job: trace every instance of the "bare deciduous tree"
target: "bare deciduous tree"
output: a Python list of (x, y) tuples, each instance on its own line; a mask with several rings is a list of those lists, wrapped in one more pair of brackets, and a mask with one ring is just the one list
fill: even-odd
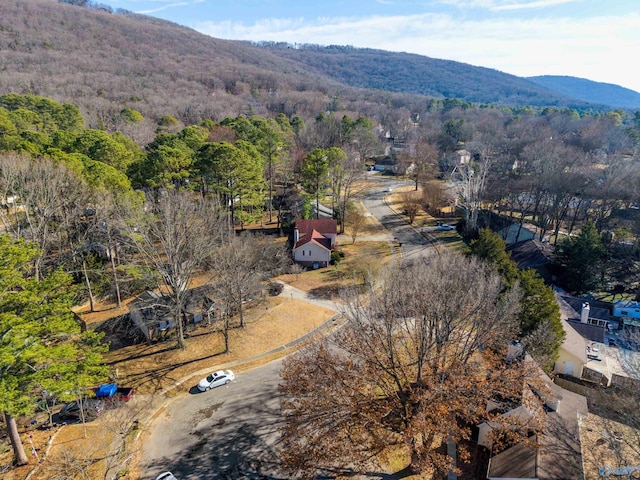
[(143, 259), (161, 274), (163, 286), (171, 299), (173, 317), (176, 327), (178, 348), (184, 348), (183, 316), (187, 289), (193, 277), (211, 256), (213, 250), (226, 230), (226, 223), (217, 204), (209, 199), (204, 199), (187, 191), (168, 190), (160, 192), (157, 199), (149, 198), (144, 209), (131, 209), (123, 224), (129, 242), (140, 254)]
[[(514, 399), (521, 402), (536, 402), (535, 395), (523, 395), (527, 382), (522, 362), (506, 362), (506, 348), (517, 327), (514, 321), (519, 305), (519, 294), (516, 288), (503, 293), (500, 277), (476, 260), (441, 254), (427, 266), (423, 263), (390, 271), (380, 291), (371, 291), (367, 302), (351, 298), (346, 309), (348, 324), (331, 340), (324, 340), (285, 360), (280, 390), (283, 394), (282, 407), (286, 422), (283, 431), (283, 462), (298, 476), (312, 476), (323, 468), (353, 467), (358, 471), (383, 458), (389, 446), (400, 446), (406, 450), (413, 471), (445, 473), (451, 465), (450, 458), (438, 449), (448, 439), (458, 442), (470, 438), (472, 427), (487, 417), (487, 400)], [(509, 430), (511, 437), (526, 437), (526, 429)], [(466, 459), (467, 451), (459, 444), (459, 458)], [(505, 417), (490, 417), (497, 425), (507, 421)]]
[(416, 217), (420, 211), (421, 207), (421, 200), (420, 195), (415, 192), (404, 192), (402, 196), (402, 203), (404, 211), (408, 217), (411, 225), (414, 223)]
[(128, 439), (137, 431), (140, 420), (145, 418), (149, 411), (152, 403), (151, 398), (136, 397), (127, 403), (119, 402), (111, 406), (101, 414), (99, 418), (100, 423), (108, 434), (104, 441), (103, 455), (104, 467), (104, 480), (111, 478), (116, 478), (115, 472), (121, 470), (133, 453)]
[(365, 226), (366, 224), (366, 218), (364, 214), (356, 206), (352, 206), (348, 209), (346, 217), (346, 223), (349, 228), (349, 232), (352, 239), (352, 244), (355, 244), (358, 236)]
[(282, 246), (264, 240), (249, 233), (238, 236), (232, 232), (219, 247), (212, 252), (209, 264), (215, 277), (215, 290), (218, 298), (223, 302), (225, 309), (223, 316), (221, 329), (225, 339), (225, 353), (229, 351), (229, 342), (230, 316), (237, 313), (239, 317), (239, 325), (242, 329), (245, 325), (244, 310), (244, 303), (253, 296), (257, 296), (262, 290), (261, 279), (279, 270), (290, 263), (290, 259)]
[[(68, 247), (67, 241), (70, 236), (66, 228), (70, 228), (73, 219), (86, 205), (86, 190), (79, 179), (63, 164), (44, 158), (34, 159), (21, 155), (12, 153), (0, 155), (0, 196), (7, 204), (7, 208), (0, 209), (0, 216), (4, 229), (16, 237), (36, 242), (40, 248), (41, 254), (34, 265), (36, 278), (41, 278), (45, 259), (57, 245), (58, 256)], [(57, 257), (52, 263), (59, 265), (61, 260)]]

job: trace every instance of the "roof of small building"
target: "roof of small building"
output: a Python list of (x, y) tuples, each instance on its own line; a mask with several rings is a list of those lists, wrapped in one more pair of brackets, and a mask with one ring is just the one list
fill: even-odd
[(588, 302), (589, 304), (589, 318), (611, 321), (610, 311), (607, 303), (594, 301), (568, 295), (562, 295), (562, 298), (576, 311), (576, 317), (579, 318), (583, 303)]
[(334, 219), (311, 219), (307, 220), (303, 219), (298, 219), (295, 224), (295, 228), (298, 229), (300, 236), (309, 234), (314, 230), (322, 234), (337, 234), (337, 221)]
[(539, 242), (533, 239), (527, 239), (510, 245), (505, 249), (511, 253), (511, 259), (517, 263), (518, 268), (535, 268), (549, 263), (550, 259), (545, 253), (543, 245)]
[(561, 348), (565, 350), (581, 360), (584, 364), (588, 361), (586, 353), (586, 342), (584, 337), (575, 329), (572, 326), (566, 319), (562, 319), (563, 328), (566, 333), (566, 336)]
[(331, 240), (323, 235), (319, 232), (314, 229), (310, 234), (306, 234), (301, 238), (299, 240), (294, 247), (294, 249), (298, 248), (309, 243), (312, 243), (317, 245), (328, 250), (332, 249), (331, 248)]
[(510, 478), (514, 478), (533, 479), (537, 477), (537, 447), (526, 445), (524, 443), (520, 443), (494, 456), (490, 460), (489, 469), (487, 477), (491, 479)]
[(583, 337), (593, 342), (605, 343), (605, 327), (596, 325), (584, 323), (574, 320), (568, 320), (569, 325), (579, 333)]

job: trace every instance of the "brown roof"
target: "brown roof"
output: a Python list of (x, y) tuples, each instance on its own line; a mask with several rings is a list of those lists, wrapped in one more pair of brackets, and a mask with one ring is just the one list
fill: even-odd
[(491, 458), (487, 477), (491, 479), (509, 478), (511, 479), (515, 478), (532, 479), (537, 478), (537, 447), (526, 445), (524, 443), (520, 443), (496, 455)]
[(557, 410), (549, 412), (546, 417), (546, 424), (545, 433), (538, 438), (538, 448), (520, 443), (492, 457), (490, 463), (487, 477), (491, 479), (509, 478), (513, 479), (517, 478), (547, 480), (555, 480), (578, 479), (583, 478), (579, 425), (579, 418), (588, 413), (587, 402), (584, 396), (566, 390), (551, 382), (547, 381), (553, 397), (559, 400)]
[(304, 237), (300, 238), (294, 247), (297, 248), (308, 243), (313, 243), (327, 249), (331, 249), (331, 240), (320, 233), (314, 229), (310, 234), (305, 234)]
[(334, 219), (314, 219), (308, 220), (298, 219), (296, 221), (295, 228), (298, 229), (300, 236), (304, 235), (309, 234), (314, 230), (322, 234), (337, 234), (337, 221)]
[(550, 260), (544, 250), (542, 244), (532, 239), (526, 240), (511, 244), (506, 249), (511, 255), (511, 259), (517, 263), (518, 268), (524, 269), (527, 268), (536, 268), (548, 264)]

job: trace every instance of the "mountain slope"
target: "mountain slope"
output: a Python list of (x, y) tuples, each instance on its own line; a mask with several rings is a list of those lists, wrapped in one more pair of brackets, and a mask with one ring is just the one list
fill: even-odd
[(573, 99), (519, 77), (488, 68), (474, 66), (454, 61), (435, 59), (414, 54), (389, 52), (379, 50), (334, 46), (327, 47), (311, 46), (292, 48), (285, 44), (264, 43), (262, 47), (283, 58), (298, 62), (313, 71), (327, 75), (333, 79), (351, 86), (400, 92), (415, 93), (437, 97), (458, 98), (477, 103), (492, 103), (510, 105), (556, 106), (585, 106), (583, 101)]
[(640, 108), (640, 93), (617, 85), (592, 81), (585, 79), (569, 76), (556, 76), (546, 75), (544, 76), (527, 77), (530, 81), (547, 88), (558, 92), (563, 95), (575, 98), (587, 102), (597, 103), (622, 108)]
[(138, 15), (118, 15), (100, 10), (61, 3), (51, 0), (2, 0), (0, 23), (0, 94), (10, 92), (31, 93), (77, 104), (95, 124), (111, 119), (126, 105), (156, 119), (165, 114), (171, 114), (189, 123), (205, 118), (220, 118), (237, 115), (252, 107), (259, 113), (270, 106), (268, 102), (287, 103), (287, 99), (257, 98), (263, 92), (305, 92), (308, 102), (319, 101), (324, 110), (326, 92), (343, 88), (329, 79), (307, 74), (303, 69), (263, 50), (237, 42), (215, 39), (172, 23)]
[(428, 96), (502, 105), (531, 105), (588, 108), (588, 104), (563, 97), (530, 81), (489, 69), (409, 54), (339, 47), (292, 49), (216, 39), (170, 22), (131, 13), (120, 14), (48, 0), (1, 0), (0, 31), (0, 93), (30, 93), (76, 104), (92, 125), (111, 128), (118, 122), (119, 112), (125, 107), (133, 108), (154, 122), (167, 113), (188, 124), (208, 118), (219, 120), (244, 113), (262, 115), (273, 112), (312, 117), (339, 103), (339, 109), (373, 117), (388, 104), (418, 112), (427, 107)]

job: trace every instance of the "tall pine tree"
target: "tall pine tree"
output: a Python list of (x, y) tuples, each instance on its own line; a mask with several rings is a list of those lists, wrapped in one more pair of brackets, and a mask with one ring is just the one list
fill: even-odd
[(94, 333), (83, 334), (71, 310), (73, 295), (70, 276), (59, 269), (39, 280), (33, 274), (34, 262), (39, 253), (35, 244), (13, 239), (8, 235), (0, 235), (0, 411), (4, 412), (9, 435), (14, 452), (16, 464), (21, 465), (28, 462), (17, 430), (15, 417), (33, 413), (38, 392), (42, 387), (43, 379), (58, 380), (60, 386), (73, 386), (76, 391), (80, 391), (103, 380), (106, 376), (106, 370), (102, 365), (100, 353), (105, 349)]

